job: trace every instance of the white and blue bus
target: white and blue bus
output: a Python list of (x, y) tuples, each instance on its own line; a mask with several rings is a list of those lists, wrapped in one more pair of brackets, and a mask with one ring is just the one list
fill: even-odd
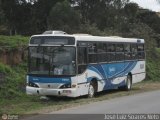
[(109, 37), (96, 36), (79, 34), (72, 35), (64, 34), (55, 34), (47, 32), (47, 34), (33, 35), (30, 40), (29, 44), (28, 55), (29, 53), (28, 62), (28, 66), (27, 83), (26, 90), (27, 94), (31, 95), (50, 96), (61, 96), (76, 97), (84, 95), (89, 95), (87, 96), (92, 97), (98, 92), (111, 89), (122, 88), (126, 90), (130, 90), (133, 84), (141, 81), (145, 79), (146, 74), (145, 69), (145, 61), (144, 40), (135, 38)]

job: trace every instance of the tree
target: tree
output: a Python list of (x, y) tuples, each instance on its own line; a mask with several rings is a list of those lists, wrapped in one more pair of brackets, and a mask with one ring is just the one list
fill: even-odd
[(137, 13), (139, 9), (139, 8), (138, 4), (134, 3), (129, 3), (125, 5), (124, 9), (125, 13), (130, 20), (130, 21), (134, 22), (132, 21), (135, 21), (137, 14)]
[(15, 16), (16, 12), (15, 14), (16, 10), (18, 1), (16, 0), (3, 0), (1, 1), (2, 5), (2, 8), (4, 12), (6, 19), (7, 19), (10, 32), (10, 35), (12, 35), (13, 31), (15, 35), (16, 32), (16, 28), (14, 23), (16, 22), (16, 14)]
[(34, 33), (40, 33), (44, 32), (47, 28), (47, 19), (52, 8), (57, 2), (61, 2), (65, 0), (35, 0), (31, 2), (34, 2), (32, 9), (32, 14), (31, 23), (33, 23), (32, 26), (34, 30)]
[(0, 34), (6, 34), (7, 29), (6, 20), (3, 9), (2, 10), (2, 5), (1, 0), (0, 1)]
[(23, 3), (22, 4), (17, 6), (16, 17), (17, 18), (14, 24), (15, 24), (17, 32), (17, 34), (24, 35), (30, 35), (32, 31), (32, 25), (31, 21), (32, 15), (31, 16), (32, 10), (32, 5), (29, 3), (25, 3), (27, 2)]
[[(62, 0), (28, 0), (30, 1), (24, 0), (1, 0), (2, 5), (2, 9), (7, 22), (6, 21), (9, 30), (10, 35), (18, 34), (27, 35), (39, 33), (41, 33), (47, 29), (47, 18), (52, 7), (58, 1), (64, 1)], [(1, 10), (0, 13), (2, 13)]]
[(2, 9), (2, 5), (1, 0), (0, 1), (0, 17), (1, 15), (0, 20), (0, 25), (3, 24), (4, 18), (4, 13)]
[(63, 30), (67, 32), (73, 32), (74, 29), (75, 31), (78, 27), (80, 23), (80, 17), (79, 13), (72, 8), (69, 2), (65, 0), (64, 2), (59, 2), (54, 6), (53, 7), (50, 12), (48, 19), (48, 29), (59, 30)]
[(143, 23), (147, 24), (149, 26), (156, 32), (160, 34), (160, 26), (159, 28), (160, 24), (160, 17), (156, 14), (158, 13), (148, 10), (141, 10), (138, 15), (137, 18), (138, 19)]
[(117, 25), (114, 24), (119, 24), (122, 16), (121, 11), (124, 7), (127, 2), (128, 4), (128, 0), (72, 0), (77, 3), (78, 3), (80, 12), (81, 12), (82, 18), (82, 22), (84, 23), (88, 22), (92, 24), (95, 24), (99, 29), (104, 30), (106, 28), (112, 28)]
[(9, 31), (10, 35), (20, 34), (23, 35), (28, 35), (31, 27), (31, 7), (32, 7), (31, 3), (26, 2), (26, 0), (2, 0), (2, 8), (4, 12), (5, 17), (7, 21), (7, 23), (6, 21)]

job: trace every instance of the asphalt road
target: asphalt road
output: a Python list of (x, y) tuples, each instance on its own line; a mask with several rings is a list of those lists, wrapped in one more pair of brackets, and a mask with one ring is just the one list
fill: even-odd
[[(91, 103), (92, 104), (83, 105), (78, 107), (70, 108), (58, 111), (53, 112), (46, 115), (40, 115), (27, 118), (27, 120), (64, 120), (86, 120), (84, 119), (100, 120), (100, 119), (104, 120), (105, 116), (105, 114), (135, 114), (148, 114), (146, 113), (152, 114), (150, 113), (156, 114), (160, 114), (160, 90), (157, 91), (147, 92), (134, 95), (117, 98), (103, 101)], [(83, 115), (86, 114), (88, 115)]]

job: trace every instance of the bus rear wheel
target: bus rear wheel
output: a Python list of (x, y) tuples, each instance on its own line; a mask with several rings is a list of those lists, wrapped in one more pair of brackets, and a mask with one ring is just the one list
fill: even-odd
[(126, 81), (125, 86), (123, 86), (119, 87), (120, 90), (124, 90), (128, 91), (131, 90), (132, 86), (132, 79), (131, 75), (128, 75)]
[(95, 87), (94, 82), (91, 81), (89, 87), (88, 92), (88, 96), (89, 98), (93, 98), (95, 95)]
[(126, 90), (128, 91), (131, 90), (132, 86), (132, 79), (131, 75), (128, 75), (127, 77), (125, 89)]

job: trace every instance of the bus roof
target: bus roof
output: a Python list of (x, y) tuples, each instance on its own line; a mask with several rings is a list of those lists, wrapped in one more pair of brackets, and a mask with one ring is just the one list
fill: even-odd
[(89, 42), (94, 41), (103, 41), (101, 42), (105, 41), (108, 42), (106, 41), (111, 42), (124, 42), (122, 43), (126, 42), (129, 43), (127, 42), (134, 43), (138, 43), (136, 42), (140, 43), (144, 43), (144, 39), (134, 38), (125, 38), (117, 36), (96, 36), (80, 34), (72, 34), (74, 35), (66, 34), (42, 34), (38, 35), (34, 35), (30, 37), (46, 36), (57, 36), (70, 37), (74, 37), (76, 41), (91, 41)]

